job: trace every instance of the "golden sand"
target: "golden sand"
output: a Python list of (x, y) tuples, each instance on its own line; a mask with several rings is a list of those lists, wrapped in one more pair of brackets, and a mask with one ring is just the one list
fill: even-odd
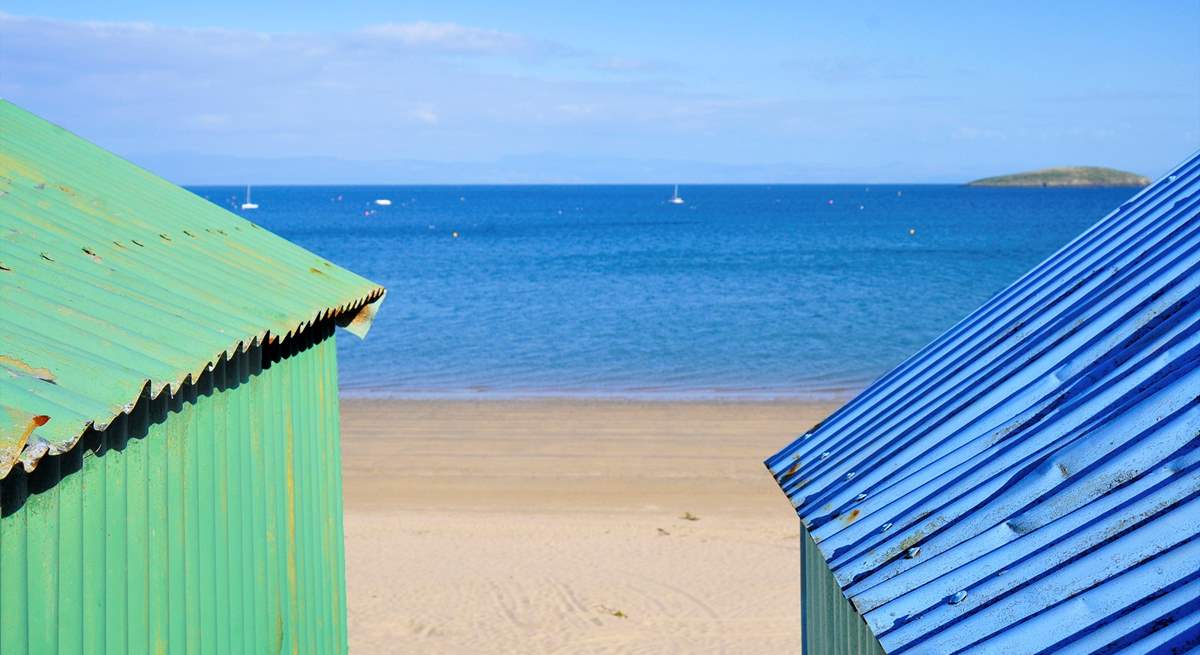
[(343, 422), (349, 624), (352, 653), (750, 653), (799, 651), (799, 563), (796, 516), (760, 462), (836, 408), (832, 405), (793, 403), (648, 403), (613, 401), (345, 401)]

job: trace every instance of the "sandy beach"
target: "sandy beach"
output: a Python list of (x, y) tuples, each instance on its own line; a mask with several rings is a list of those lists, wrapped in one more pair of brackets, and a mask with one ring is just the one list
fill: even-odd
[(799, 650), (799, 567), (796, 517), (761, 465), (761, 460), (837, 407), (831, 404), (777, 403), (689, 403), (564, 400), (484, 401), (386, 401), (348, 399), (342, 403), (350, 646), (353, 653), (754, 653)]

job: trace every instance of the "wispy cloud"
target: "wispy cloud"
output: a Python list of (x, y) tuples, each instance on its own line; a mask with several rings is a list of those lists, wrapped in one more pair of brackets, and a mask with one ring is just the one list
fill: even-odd
[(660, 72), (677, 67), (667, 63), (667, 62), (625, 57), (603, 57), (595, 61), (592, 65), (593, 70), (614, 73), (637, 73)]
[(360, 30), (359, 34), (376, 40), (381, 44), (397, 44), (410, 49), (444, 53), (502, 55), (528, 53), (543, 45), (526, 37), (508, 32), (466, 26), (451, 22), (416, 21), (405, 23), (386, 23), (368, 26)]
[[(716, 106), (707, 98), (618, 75), (607, 81), (588, 74), (598, 69), (643, 73), (663, 64), (588, 52), (538, 37), (450, 22), (389, 22), (341, 32), (264, 33), (246, 30), (170, 27), (141, 22), (68, 21), (0, 14), (0, 62), (19, 62), (0, 75), (2, 93), (113, 147), (195, 149), (213, 152), (269, 151), (284, 154), (330, 154), (342, 156), (496, 156), (566, 143), (554, 126), (590, 126), (591, 134), (615, 133), (658, 121), (665, 130), (697, 125), (696, 116), (713, 117)], [(161, 135), (152, 141), (136, 136), (148, 132)], [(694, 120), (670, 126), (682, 115)]]
[(1002, 140), (1008, 138), (1008, 134), (1001, 130), (989, 128), (984, 128), (969, 126), (959, 126), (952, 134), (952, 138), (956, 140), (970, 141), (987, 140)]
[(433, 127), (480, 104), (478, 93), (546, 58), (575, 56), (568, 47), (503, 31), (424, 21), (379, 24), (348, 32), (271, 34), (244, 30), (168, 27), (142, 22), (66, 21), (0, 14), (0, 61), (6, 62), (0, 81), (5, 96), (60, 115), (77, 128), (121, 132), (123, 127), (177, 131), (165, 137), (183, 147), (193, 147), (177, 132), (203, 131), (210, 146), (225, 146), (211, 135), (222, 132), (238, 138), (254, 135), (265, 146), (278, 147), (301, 131), (315, 133), (311, 145), (342, 130), (372, 135), (343, 141), (365, 143), (377, 141), (379, 131), (400, 129), (406, 124)]
[(853, 55), (816, 55), (787, 60), (783, 64), (786, 69), (800, 71), (811, 79), (825, 84), (836, 85), (884, 80), (925, 80), (930, 78), (928, 67), (909, 57), (895, 59), (855, 54)]
[(420, 122), (429, 125), (435, 125), (439, 123), (440, 119), (434, 107), (428, 104), (424, 104), (409, 111), (408, 115)]
[(231, 115), (226, 113), (221, 114), (207, 113), (201, 113), (190, 116), (190, 121), (196, 126), (203, 129), (217, 129), (222, 128), (230, 124), (232, 120)]
[(1062, 157), (1122, 164), (1124, 153), (1146, 151), (1146, 143), (1194, 142), (1196, 93), (1178, 89), (1124, 89), (1105, 97), (1107, 79), (1046, 84), (1014, 64), (937, 56), (847, 38), (821, 43), (792, 40), (752, 54), (744, 41), (736, 48), (714, 37), (724, 26), (711, 26), (712, 50), (674, 62), (662, 40), (639, 44), (639, 35), (593, 42), (621, 44), (620, 51), (600, 51), (568, 30), (520, 33), (481, 24), (424, 20), (382, 22), (336, 31), (263, 32), (244, 29), (190, 28), (143, 22), (76, 21), (0, 14), (0, 95), (127, 156), (168, 152), (243, 157), (320, 157), (360, 160), (484, 161), (541, 152), (573, 157), (657, 156), (744, 165), (765, 161), (826, 161), (828, 170), (866, 170), (864, 162), (893, 162), (901, 152), (900, 177), (912, 175), (918, 162), (940, 162), (943, 179), (971, 159), (991, 165), (1001, 150), (1016, 161)]

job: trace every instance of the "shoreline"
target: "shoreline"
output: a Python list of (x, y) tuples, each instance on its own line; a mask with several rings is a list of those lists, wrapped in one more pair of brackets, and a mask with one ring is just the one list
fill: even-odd
[(797, 401), (726, 402), (540, 398), (521, 399), (393, 400), (342, 398), (344, 492), (350, 644), (352, 652), (513, 653), (663, 652), (706, 653), (800, 649), (798, 519), (761, 462), (840, 405)]
[(397, 391), (341, 390), (338, 395), (342, 401), (405, 402), (537, 402), (541, 401), (639, 403), (724, 404), (844, 404), (863, 391), (869, 383), (841, 388), (798, 391), (785, 391), (673, 390), (657, 391), (623, 390), (605, 391), (601, 390), (493, 391), (460, 390)]

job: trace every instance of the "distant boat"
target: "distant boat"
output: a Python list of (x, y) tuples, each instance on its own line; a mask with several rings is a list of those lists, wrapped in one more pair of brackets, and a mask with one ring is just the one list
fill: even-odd
[(258, 209), (259, 205), (251, 201), (251, 187), (247, 184), (246, 191), (246, 197), (245, 202), (241, 205), (241, 209)]
[(675, 185), (673, 195), (669, 201), (672, 204), (680, 205), (685, 203), (683, 199), (678, 193), (678, 185)]
[(390, 206), (393, 202), (389, 199), (377, 199), (373, 202), (377, 205), (382, 206)]

